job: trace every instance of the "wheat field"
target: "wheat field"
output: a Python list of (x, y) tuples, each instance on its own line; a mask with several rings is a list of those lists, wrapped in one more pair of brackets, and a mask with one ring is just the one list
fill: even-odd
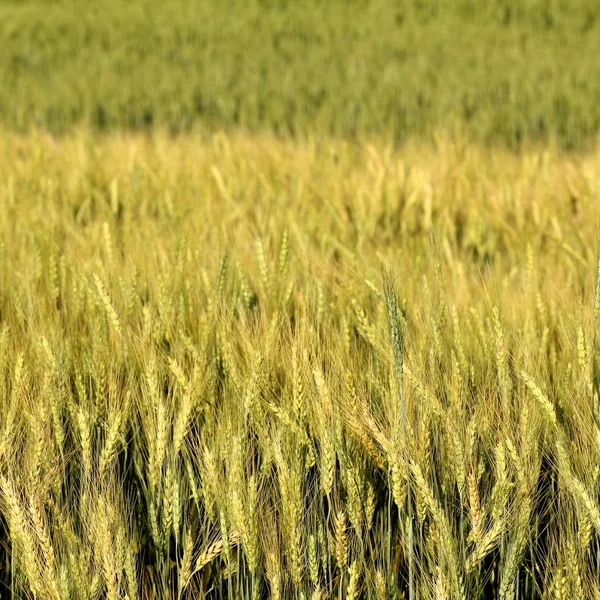
[(179, 133), (202, 128), (273, 132), (283, 137), (316, 135), (348, 137), (379, 136), (402, 142), (415, 137), (429, 138), (440, 130), (456, 130), (477, 140), (518, 148), (526, 142), (553, 140), (565, 149), (583, 149), (600, 134), (600, 4), (595, 0), (243, 0), (78, 0), (76, 9), (70, 0), (0, 0), (0, 124), (25, 134), (32, 125), (62, 134), (79, 125), (98, 130), (165, 128)]
[(79, 130), (57, 140), (43, 133), (0, 136), (0, 597), (48, 599), (433, 599), (600, 599), (600, 433), (597, 414), (596, 326), (600, 307), (597, 253), (600, 153), (565, 154), (549, 146), (533, 146), (516, 154), (442, 136), (393, 148), (380, 141), (353, 143), (320, 137), (286, 141), (266, 135), (218, 134), (214, 136), (116, 133), (100, 136)]

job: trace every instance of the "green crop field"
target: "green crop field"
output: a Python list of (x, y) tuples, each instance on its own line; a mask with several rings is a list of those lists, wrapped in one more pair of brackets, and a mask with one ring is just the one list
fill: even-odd
[(0, 1), (0, 598), (14, 600), (600, 600), (600, 148), (600, 6), (590, 2), (475, 0), (250, 2)]
[(380, 135), (397, 142), (414, 135), (430, 136), (438, 130), (461, 130), (477, 140), (500, 142), (516, 147), (525, 139), (556, 139), (566, 148), (580, 147), (600, 130), (600, 4), (586, 0), (341, 0), (296, 2), (271, 0), (230, 1), (148, 0), (90, 2), (32, 1), (10, 2), (0, 1), (0, 120), (25, 130), (33, 124), (62, 132), (75, 123), (91, 124), (95, 129), (166, 127), (177, 133), (198, 125), (205, 128), (236, 127), (304, 136), (314, 131), (337, 136)]

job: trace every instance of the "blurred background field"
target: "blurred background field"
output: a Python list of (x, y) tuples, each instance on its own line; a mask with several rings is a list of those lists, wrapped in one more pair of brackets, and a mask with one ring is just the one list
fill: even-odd
[(564, 148), (584, 147), (600, 128), (600, 4), (586, 0), (406, 0), (305, 1), (267, 0), (232, 1), (150, 0), (82, 2), (26, 0), (0, 2), (0, 122), (23, 131), (34, 125), (60, 133), (79, 123), (98, 129), (164, 127), (174, 133), (194, 128), (240, 128), (300, 136), (310, 133), (348, 137), (377, 135), (398, 142), (412, 136), (431, 136), (434, 131), (460, 131), (472, 139), (518, 147), (523, 140), (556, 140)]

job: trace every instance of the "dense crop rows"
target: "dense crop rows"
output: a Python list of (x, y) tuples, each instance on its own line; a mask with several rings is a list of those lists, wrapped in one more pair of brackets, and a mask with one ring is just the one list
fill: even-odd
[(2, 598), (374, 598), (598, 598), (600, 439), (594, 378), (598, 297), (595, 293), (596, 231), (600, 193), (599, 155), (567, 159), (549, 151), (516, 156), (438, 141), (438, 146), (410, 145), (402, 150), (325, 142), (285, 143), (258, 137), (111, 137), (25, 138), (0, 138), (0, 517)]
[(303, 136), (315, 132), (345, 137), (376, 134), (396, 142), (414, 136), (458, 129), (480, 141), (499, 141), (514, 147), (528, 139), (556, 139), (564, 147), (581, 147), (600, 130), (600, 4), (586, 0), (341, 0), (296, 2), (259, 0), (244, 1), (150, 0), (83, 2), (76, 11), (71, 2), (34, 1), (0, 2), (0, 121), (25, 131), (32, 124), (61, 132), (80, 122), (98, 129), (147, 128), (157, 124), (178, 132), (192, 128), (237, 127)]

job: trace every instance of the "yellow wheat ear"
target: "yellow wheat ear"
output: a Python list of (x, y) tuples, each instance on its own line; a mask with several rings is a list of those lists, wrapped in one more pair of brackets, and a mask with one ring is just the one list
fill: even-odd
[(123, 334), (119, 318), (114, 308), (109, 295), (99, 275), (94, 273), (94, 283), (99, 297), (109, 319), (111, 324), (119, 339), (124, 353), (126, 356), (126, 343)]
[(399, 395), (398, 404), (398, 418), (404, 436), (406, 432), (406, 409), (404, 395), (404, 350), (402, 333), (399, 324), (399, 319), (396, 295), (391, 273), (388, 273), (384, 279), (384, 293), (388, 316), (391, 345)]

